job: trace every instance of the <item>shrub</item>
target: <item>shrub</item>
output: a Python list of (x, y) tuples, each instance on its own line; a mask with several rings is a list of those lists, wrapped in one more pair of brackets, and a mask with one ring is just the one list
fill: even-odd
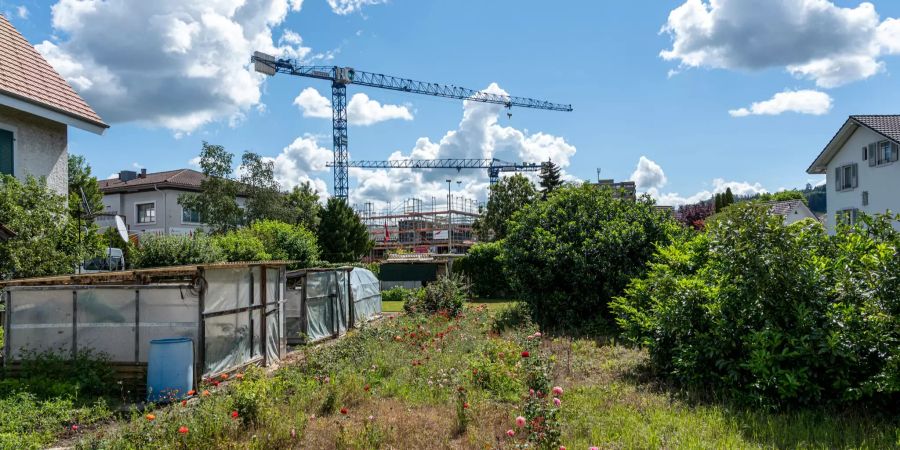
[(490, 323), (491, 331), (499, 334), (505, 331), (521, 328), (534, 328), (529, 310), (524, 303), (518, 302), (501, 309), (491, 319)]
[(81, 350), (74, 360), (51, 351), (40, 352), (26, 351), (20, 359), (20, 369), (16, 377), (4, 380), (0, 387), (0, 398), (17, 392), (25, 391), (41, 399), (48, 399), (57, 397), (88, 398), (118, 395), (120, 386), (116, 382), (115, 373), (106, 355), (96, 353), (89, 350)]
[(223, 261), (224, 257), (221, 251), (215, 244), (212, 238), (202, 233), (191, 236), (180, 236), (170, 235), (142, 237), (136, 256), (135, 267), (140, 268), (172, 266), (210, 263)]
[(612, 323), (612, 315), (608, 309), (609, 300), (622, 293), (630, 279), (643, 274), (656, 245), (668, 243), (672, 234), (681, 229), (667, 214), (656, 210), (653, 201), (646, 196), (636, 201), (615, 199), (611, 190), (588, 185), (559, 188), (547, 200), (530, 205), (517, 213), (509, 222), (509, 233), (503, 244), (504, 267), (513, 288), (530, 307), (534, 320), (544, 328), (577, 328), (599, 324), (604, 327)]
[(707, 233), (680, 240), (659, 250), (646, 276), (633, 281), (623, 297), (616, 299), (614, 307), (626, 336), (648, 347), (655, 370), (681, 384), (701, 390), (713, 387), (739, 401), (766, 405), (809, 404), (832, 401), (876, 400), (896, 404), (900, 383), (900, 330), (897, 326), (900, 309), (900, 278), (895, 274), (900, 260), (900, 235), (886, 218), (863, 219), (867, 226), (844, 230), (829, 238), (820, 224), (808, 220), (784, 227), (781, 218), (756, 205), (738, 204), (723, 211), (707, 224)]
[(272, 259), (270, 254), (266, 250), (261, 240), (251, 231), (247, 229), (238, 229), (215, 238), (215, 243), (221, 250), (225, 259), (232, 262), (239, 261), (260, 261)]
[[(409, 299), (418, 296), (419, 292), (424, 290), (423, 288), (415, 289), (408, 289), (398, 286), (381, 292), (382, 297), (382, 301), (397, 302), (405, 302)], [(424, 292), (421, 294), (424, 295)]]
[(298, 268), (308, 267), (314, 264), (319, 258), (319, 251), (315, 235), (300, 225), (293, 225), (282, 222), (269, 220), (256, 221), (250, 228), (250, 232), (261, 241), (266, 251), (274, 260), (295, 260), (299, 262), (292, 267)]
[(453, 263), (453, 270), (465, 276), (469, 280), (471, 293), (475, 296), (481, 298), (507, 298), (510, 294), (509, 283), (503, 270), (501, 257), (502, 241), (495, 242), (479, 243), (472, 246), (466, 256)]
[(408, 313), (412, 314), (421, 313), (430, 314), (439, 313), (445, 313), (453, 317), (457, 316), (462, 310), (465, 300), (465, 289), (459, 277), (454, 275), (444, 276), (426, 286), (423, 291), (418, 292), (414, 297), (409, 297), (404, 304), (404, 310)]

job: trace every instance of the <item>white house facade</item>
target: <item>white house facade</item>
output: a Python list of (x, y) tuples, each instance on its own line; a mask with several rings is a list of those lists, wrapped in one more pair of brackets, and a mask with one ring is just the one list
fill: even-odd
[[(97, 221), (100, 226), (113, 226), (113, 215), (122, 216), (130, 234), (143, 235), (188, 235), (207, 228), (198, 213), (182, 206), (178, 201), (180, 196), (186, 194), (195, 194), (201, 192), (201, 183), (207, 176), (192, 169), (182, 169), (148, 174), (145, 169), (139, 173), (131, 171), (121, 171), (118, 177), (99, 181), (103, 199), (105, 218)], [(244, 197), (237, 197), (238, 205), (243, 206), (245, 202)]]
[(0, 14), (0, 174), (12, 175), (22, 180), (30, 176), (45, 178), (50, 188), (61, 194), (67, 193), (67, 143), (68, 125), (102, 135), (108, 127), (92, 109), (46, 61), (11, 24), (7, 18)]
[(850, 116), (841, 128), (808, 169), (809, 174), (826, 174), (827, 226), (832, 234), (837, 224), (843, 221), (854, 222), (858, 213), (863, 212), (870, 215), (887, 212), (900, 213), (900, 163), (897, 158), (900, 153), (900, 115)]

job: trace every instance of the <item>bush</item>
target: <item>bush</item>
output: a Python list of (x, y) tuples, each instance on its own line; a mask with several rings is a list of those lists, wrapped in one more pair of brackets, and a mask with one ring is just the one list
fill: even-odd
[(534, 320), (544, 328), (579, 328), (595, 325), (608, 328), (612, 323), (612, 315), (607, 308), (610, 300), (622, 292), (632, 278), (643, 275), (657, 244), (666, 244), (680, 228), (667, 214), (656, 210), (651, 199), (644, 197), (636, 201), (615, 199), (611, 190), (588, 185), (559, 188), (547, 200), (530, 205), (515, 214), (509, 222), (509, 232), (503, 244), (502, 258), (513, 289), (530, 307)]
[(398, 286), (381, 292), (382, 297), (382, 301), (393, 302), (405, 302), (409, 299), (420, 295), (424, 296), (424, 288), (414, 289), (408, 289)]
[(626, 336), (648, 347), (654, 369), (678, 383), (701, 391), (712, 387), (741, 402), (774, 405), (873, 400), (896, 405), (900, 391), (900, 278), (895, 274), (900, 260), (900, 235), (886, 218), (863, 220), (867, 226), (843, 230), (833, 237), (827, 236), (822, 226), (810, 220), (784, 227), (781, 217), (769, 215), (763, 206), (738, 204), (723, 211), (707, 224), (707, 233), (680, 240), (659, 250), (646, 276), (633, 281), (623, 297), (616, 299), (614, 307)]
[(191, 236), (177, 236), (173, 235), (153, 236), (142, 236), (134, 263), (136, 268), (162, 267), (220, 262), (224, 260), (224, 256), (212, 238), (202, 233)]
[(452, 275), (441, 277), (428, 285), (414, 296), (408, 297), (404, 305), (404, 310), (410, 314), (416, 314), (421, 313), (428, 314), (443, 313), (455, 318), (462, 310), (465, 300), (465, 288), (458, 276)]
[(315, 235), (300, 225), (293, 225), (282, 222), (269, 220), (256, 221), (250, 228), (250, 232), (261, 241), (266, 253), (270, 255), (272, 259), (281, 260), (295, 260), (299, 262), (292, 267), (297, 268), (310, 267), (319, 259), (319, 250)]
[(105, 355), (84, 350), (79, 352), (74, 360), (51, 351), (41, 352), (25, 352), (20, 360), (20, 370), (15, 378), (6, 378), (0, 385), (0, 397), (4, 397), (24, 390), (40, 399), (49, 399), (57, 397), (85, 399), (106, 396), (116, 396), (121, 394), (119, 385), (116, 381), (115, 372)]
[(501, 257), (502, 247), (502, 241), (479, 243), (472, 246), (466, 256), (453, 263), (453, 270), (465, 276), (469, 280), (471, 293), (475, 296), (481, 298), (507, 298), (510, 294), (509, 283), (503, 269)]
[(238, 230), (215, 237), (215, 243), (221, 250), (225, 259), (230, 262), (243, 261), (262, 261), (272, 259), (271, 255), (267, 252), (262, 242), (253, 232), (248, 229), (238, 229)]

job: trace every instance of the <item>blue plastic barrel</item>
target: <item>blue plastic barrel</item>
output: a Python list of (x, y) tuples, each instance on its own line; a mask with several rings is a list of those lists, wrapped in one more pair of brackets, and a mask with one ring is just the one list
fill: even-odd
[(147, 373), (147, 401), (155, 403), (167, 403), (182, 398), (193, 388), (194, 371), (193, 343), (191, 338), (168, 338), (154, 340), (150, 342)]

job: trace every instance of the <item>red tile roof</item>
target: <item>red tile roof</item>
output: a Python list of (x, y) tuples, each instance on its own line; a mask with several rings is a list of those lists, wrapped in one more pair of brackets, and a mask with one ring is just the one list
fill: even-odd
[(74, 90), (21, 34), (16, 30), (5, 16), (0, 13), (0, 93), (55, 111), (102, 128), (108, 128), (101, 118)]
[(151, 189), (155, 186), (173, 188), (179, 188), (189, 190), (199, 190), (201, 182), (207, 178), (203, 173), (190, 169), (180, 169), (176, 170), (153, 173), (147, 173), (145, 177), (141, 178), (137, 178), (124, 182), (117, 178), (99, 180), (100, 188), (103, 193), (108, 193), (128, 191), (137, 191)]

